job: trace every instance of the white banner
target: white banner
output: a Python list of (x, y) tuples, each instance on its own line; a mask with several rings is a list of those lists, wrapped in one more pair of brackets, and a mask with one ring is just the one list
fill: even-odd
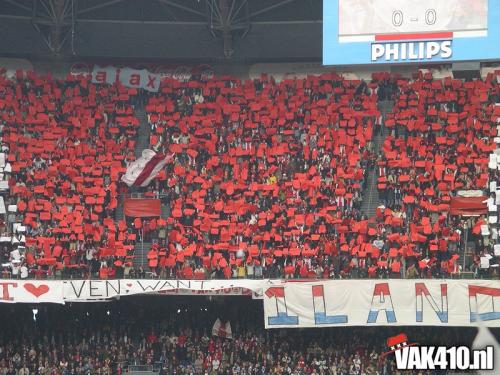
[(119, 68), (112, 66), (102, 67), (95, 65), (92, 72), (92, 83), (104, 83), (111, 84), (118, 82), (127, 87), (140, 89), (141, 88), (151, 92), (158, 92), (160, 86), (161, 76), (158, 74), (151, 73), (145, 69), (140, 70), (129, 68)]
[(176, 280), (123, 279), (119, 280), (68, 280), (64, 281), (64, 301), (71, 302), (83, 302), (91, 300), (108, 299), (120, 296), (124, 296), (140, 294), (184, 294), (207, 295), (231, 295), (243, 293), (246, 290), (249, 294), (254, 291), (257, 295), (261, 295), (263, 288), (268, 285), (272, 285), (271, 281), (265, 280)]
[(438, 326), (474, 326), (479, 318), (487, 326), (500, 328), (500, 281), (426, 280), (344, 280), (309, 282), (288, 282), (278, 286), (267, 287), (264, 291), (265, 328), (290, 328), (352, 326)]
[(31, 280), (27, 281), (15, 280), (0, 280), (0, 302), (7, 303), (64, 303), (63, 298), (63, 281), (48, 281)]
[(122, 279), (118, 280), (5, 280), (0, 281), (0, 303), (37, 303), (46, 302), (55, 303), (101, 301), (120, 297), (143, 294), (172, 295), (245, 295), (258, 299), (262, 299), (262, 290), (266, 287), (274, 284), (269, 280), (174, 280), (130, 279)]
[(11, 303), (54, 303), (102, 301), (133, 295), (147, 294), (160, 295), (245, 295), (264, 300), (265, 328), (291, 328), (341, 326), (384, 326), (388, 325), (433, 326), (474, 326), (479, 319), (487, 326), (500, 328), (500, 281), (495, 280), (334, 280), (310, 282), (274, 280), (170, 280), (121, 279), (115, 280), (0, 280), (0, 302)]

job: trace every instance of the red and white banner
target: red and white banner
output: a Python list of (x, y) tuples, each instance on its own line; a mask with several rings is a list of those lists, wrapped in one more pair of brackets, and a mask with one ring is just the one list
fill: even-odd
[(124, 212), (125, 216), (134, 217), (159, 217), (161, 213), (161, 203), (159, 199), (124, 199)]
[(95, 300), (103, 300), (126, 296), (144, 294), (159, 294), (164, 295), (175, 294), (188, 295), (186, 294), (201, 295), (252, 295), (253, 291), (255, 299), (261, 295), (263, 288), (268, 285), (273, 285), (273, 281), (269, 280), (174, 280), (142, 279), (125, 279), (123, 280), (65, 280), (63, 297), (64, 301), (77, 302), (83, 302)]
[(475, 326), (480, 319), (485, 326), (500, 327), (500, 281), (426, 280), (344, 280), (310, 282), (287, 282), (280, 286), (267, 287), (264, 291), (265, 328), (295, 328), (318, 327), (355, 326)]
[(479, 322), (488, 327), (500, 327), (500, 281), (496, 280), (333, 280), (310, 282), (275, 280), (160, 280), (123, 279), (119, 280), (6, 280), (0, 281), (0, 303), (57, 303), (103, 301), (128, 296), (145, 294), (166, 295), (177, 292), (196, 295), (217, 294), (232, 294), (236, 290), (253, 292), (257, 297), (263, 295), (265, 322), (266, 328), (289, 328), (355, 326), (476, 326)]
[[(145, 70), (154, 74), (158, 75), (162, 78), (172, 79), (186, 82), (190, 80), (195, 76), (199, 77), (202, 80), (208, 80), (214, 77), (214, 69), (209, 65), (204, 64), (200, 65), (182, 65), (172, 64), (140, 63), (140, 62), (127, 67), (130, 69), (137, 71)], [(92, 73), (97, 64), (97, 71), (102, 71), (102, 66), (109, 66), (108, 62), (104, 61), (100, 61), (95, 63), (86, 61), (78, 61), (71, 65), (69, 73), (75, 76), (84, 75), (84, 76), (92, 74)], [(32, 71), (33, 67), (22, 69), (25, 71)], [(120, 66), (116, 66), (115, 69), (123, 69), (126, 67)], [(13, 66), (17, 65), (11, 64)]]
[(63, 281), (45, 281), (31, 280), (27, 281), (13, 280), (2, 280), (0, 283), (0, 302), (7, 303), (63, 303)]
[(117, 280), (0, 280), (0, 303), (53, 303), (105, 301), (120, 297), (145, 294), (164, 295), (198, 295), (202, 296), (209, 295), (244, 295), (259, 298), (264, 287), (273, 283), (269, 280), (169, 280), (147, 279), (121, 279)]
[(149, 149), (145, 149), (142, 153), (141, 157), (128, 165), (126, 172), (120, 180), (129, 186), (139, 186), (143, 187), (148, 186), (151, 181), (156, 177), (161, 170), (169, 161), (173, 160), (173, 155), (165, 155), (161, 153), (157, 153)]
[(229, 321), (222, 323), (220, 319), (218, 318), (215, 322), (212, 328), (212, 335), (215, 336), (232, 339), (232, 331), (231, 326)]
[(102, 67), (95, 64), (92, 71), (92, 83), (111, 84), (119, 82), (124, 86), (127, 87), (146, 90), (152, 92), (158, 92), (161, 81), (161, 76), (158, 74), (151, 73), (145, 69), (139, 70), (126, 67), (122, 68), (111, 66)]

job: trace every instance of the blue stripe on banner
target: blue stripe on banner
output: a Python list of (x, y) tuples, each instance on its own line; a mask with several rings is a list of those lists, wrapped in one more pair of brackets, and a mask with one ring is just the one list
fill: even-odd
[(325, 312), (321, 312), (319, 313), (315, 313), (315, 323), (318, 324), (336, 324), (347, 323), (348, 321), (347, 315), (337, 315), (327, 316)]
[(418, 311), (417, 309), (416, 314), (416, 321), (418, 322), (422, 322), (423, 320), (423, 311)]
[(289, 316), (285, 313), (281, 312), (278, 312), (278, 315), (274, 317), (268, 317), (268, 324), (271, 325), (298, 325), (298, 317), (296, 316)]
[(396, 319), (395, 312), (391, 310), (386, 310), (386, 317), (388, 322), (391, 323), (395, 323), (396, 321)]
[[(480, 320), (486, 321), (489, 320), (493, 320), (500, 319), (500, 312), (490, 312), (488, 313), (483, 313), (479, 314)], [(472, 322), (476, 322), (477, 320), (477, 313), (470, 313), (470, 321)]]
[(367, 321), (367, 323), (375, 323), (377, 319), (378, 314), (378, 310), (370, 310)]

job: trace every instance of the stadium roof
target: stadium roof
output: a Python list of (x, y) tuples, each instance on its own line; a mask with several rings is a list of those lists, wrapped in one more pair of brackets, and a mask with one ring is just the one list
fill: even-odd
[(238, 62), (283, 61), (321, 61), (322, 49), (322, 0), (0, 0), (0, 55), (18, 57), (58, 57), (63, 59), (82, 58), (160, 59), (169, 61)]

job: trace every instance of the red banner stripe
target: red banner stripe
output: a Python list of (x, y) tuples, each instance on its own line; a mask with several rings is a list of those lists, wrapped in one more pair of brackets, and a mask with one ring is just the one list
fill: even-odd
[(483, 294), (498, 297), (500, 296), (500, 288), (485, 287), (481, 286), (473, 285), (469, 285), (469, 297), (476, 297), (478, 293), (479, 294)]
[(453, 32), (433, 32), (431, 33), (422, 33), (400, 34), (393, 34), (375, 35), (375, 41), (387, 41), (408, 40), (415, 40), (438, 39), (453, 39)]
[(314, 285), (312, 288), (313, 297), (322, 297), (324, 296), (324, 292), (323, 287), (322, 285)]

